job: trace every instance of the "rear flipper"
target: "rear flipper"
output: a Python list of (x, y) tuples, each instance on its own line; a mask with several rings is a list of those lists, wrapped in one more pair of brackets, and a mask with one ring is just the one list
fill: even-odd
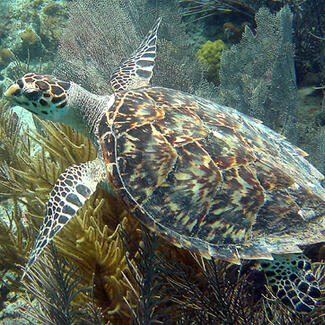
[(319, 282), (312, 270), (311, 265), (306, 256), (302, 254), (273, 254), (274, 260), (263, 260), (260, 262), (266, 276), (268, 283), (278, 298), (286, 305), (298, 313), (309, 313), (314, 309), (321, 294)]

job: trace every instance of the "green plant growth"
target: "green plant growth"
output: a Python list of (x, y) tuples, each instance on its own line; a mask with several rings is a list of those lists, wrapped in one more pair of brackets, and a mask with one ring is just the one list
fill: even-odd
[(219, 73), (221, 57), (223, 50), (228, 48), (222, 40), (217, 40), (213, 42), (212, 41), (208, 41), (202, 45), (196, 54), (198, 61), (203, 63), (207, 66), (206, 75), (207, 79), (215, 83), (219, 83)]

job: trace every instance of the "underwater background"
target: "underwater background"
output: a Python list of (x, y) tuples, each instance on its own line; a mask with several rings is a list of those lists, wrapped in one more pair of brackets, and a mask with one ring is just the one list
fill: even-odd
[[(22, 271), (42, 220), (49, 192), (62, 170), (71, 165), (91, 160), (96, 157), (96, 150), (89, 140), (64, 125), (42, 121), (17, 107), (10, 107), (3, 99), (0, 104), (0, 324), (298, 324), (324, 324), (324, 303), (310, 316), (296, 315), (279, 303), (265, 286), (264, 276), (249, 262), (241, 268), (219, 261), (208, 261), (176, 247), (148, 232), (108, 193), (99, 189), (57, 237), (25, 281), (20, 283)], [(308, 153), (308, 158), (320, 171), (325, 172), (325, 5), (322, 0), (257, 0), (227, 1), (205, 0), (135, 0), (129, 1), (107, 0), (52, 1), (0, 0), (0, 97), (12, 81), (29, 71), (51, 74), (73, 81), (98, 94), (107, 93), (111, 73), (138, 45), (157, 17), (162, 16), (162, 25), (159, 31), (158, 54), (152, 84), (189, 92), (235, 108), (262, 121)], [(310, 250), (309, 255), (315, 263), (325, 259), (325, 246), (317, 245)]]

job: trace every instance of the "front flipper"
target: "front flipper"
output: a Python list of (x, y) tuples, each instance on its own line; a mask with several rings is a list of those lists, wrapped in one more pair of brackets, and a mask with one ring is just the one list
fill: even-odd
[(57, 180), (50, 194), (45, 217), (32, 251), (30, 255), (24, 272), (24, 276), (42, 252), (45, 247), (64, 226), (77, 212), (96, 189), (98, 183), (106, 179), (106, 175), (104, 162), (97, 158), (98, 159), (77, 165), (71, 166), (62, 173)]
[(269, 284), (276, 295), (283, 303), (298, 313), (309, 313), (314, 309), (321, 294), (318, 280), (312, 270), (311, 264), (303, 254), (286, 254), (280, 255), (274, 254), (273, 256), (274, 260), (264, 260), (260, 262), (267, 278)]
[(158, 29), (162, 18), (158, 18), (153, 27), (148, 33), (145, 38), (140, 45), (130, 57), (130, 58), (123, 63), (111, 76), (111, 84), (112, 88), (115, 93), (126, 90), (139, 88), (144, 86), (148, 86), (153, 73), (154, 66), (157, 46), (156, 47)]

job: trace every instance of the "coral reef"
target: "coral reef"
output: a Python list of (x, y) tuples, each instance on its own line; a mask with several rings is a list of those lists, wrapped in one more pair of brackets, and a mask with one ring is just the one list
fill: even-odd
[[(43, 257), (44, 263), (40, 263), (34, 268), (30, 278), (25, 280), (29, 303), (23, 307), (25, 313), (34, 315), (36, 324), (40, 324), (50, 317), (54, 324), (72, 324), (75, 319), (82, 320), (86, 316), (80, 312), (85, 308), (93, 310), (100, 325), (109, 321), (113, 324), (140, 324), (144, 321), (150, 320), (180, 324), (186, 320), (187, 324), (198, 323), (213, 324), (227, 320), (237, 324), (260, 324), (261, 319), (273, 319), (273, 324), (299, 324), (299, 318), (280, 306), (277, 301), (271, 302), (260, 294), (250, 291), (253, 285), (247, 285), (244, 277), (238, 284), (238, 267), (221, 262), (205, 261), (198, 257), (193, 258), (190, 253), (175, 247), (139, 228), (138, 224), (111, 195), (100, 188), (85, 206), (55, 239), (59, 255), (65, 256), (67, 262), (62, 262), (58, 255)], [(0, 184), (2, 194), (24, 206), (23, 213), (13, 211), (17, 222), (17, 226), (5, 229), (13, 239), (0, 235), (0, 248), (13, 250), (7, 253), (17, 258), (23, 265), (31, 243), (31, 234), (35, 234), (40, 223), (48, 193), (60, 171), (68, 165), (95, 158), (96, 153), (89, 141), (65, 126), (38, 121), (39, 130), (26, 132), (18, 127), (16, 118), (10, 120), (10, 111), (4, 111), (1, 130), (2, 154), (5, 158), (2, 163), (3, 173)], [(21, 271), (16, 265), (16, 261), (5, 258), (6, 269), (16, 273), (16, 279), (21, 275)], [(9, 289), (18, 292), (23, 289), (17, 285)], [(10, 240), (14, 243), (13, 248), (7, 246)], [(91, 292), (83, 289), (93, 287)], [(11, 132), (19, 132), (13, 137)], [(19, 233), (19, 239), (14, 236)], [(250, 278), (254, 278), (254, 271)], [(303, 321), (308, 324), (309, 319)]]
[[(238, 267), (221, 262), (206, 261), (183, 250), (174, 247), (144, 230), (140, 231), (138, 224), (111, 196), (100, 188), (79, 213), (55, 239), (59, 255), (65, 255), (66, 263), (57, 255), (43, 257), (41, 262), (33, 268), (32, 274), (26, 280), (27, 304), (23, 309), (25, 313), (34, 315), (34, 324), (41, 324), (51, 319), (52, 324), (72, 324), (77, 321), (92, 324), (106, 324), (109, 320), (111, 324), (143, 324), (143, 321), (170, 322), (177, 324), (191, 324), (195, 323), (214, 324), (227, 321), (236, 324), (260, 324), (262, 320), (272, 319), (273, 324), (311, 324), (311, 319), (300, 319), (275, 302), (270, 301), (270, 292), (265, 299), (260, 293), (251, 292), (252, 284), (247, 285), (246, 276), (238, 283)], [(2, 163), (7, 172), (1, 182), (3, 195), (20, 201), (25, 207), (24, 217), (18, 215), (26, 229), (35, 234), (49, 192), (57, 174), (68, 165), (94, 158), (96, 154), (90, 142), (67, 127), (39, 121), (39, 131), (20, 134), (10, 141), (1, 132), (1, 142), (10, 144), (4, 147), (7, 163)], [(28, 144), (26, 148), (20, 147), (24, 140)], [(253, 283), (255, 275), (248, 272)], [(23, 262), (27, 252), (21, 252)], [(6, 268), (15, 269), (12, 264)], [(41, 145), (41, 149), (32, 143)], [(0, 240), (9, 240), (0, 236)], [(93, 287), (91, 291), (83, 289)], [(11, 129), (18, 130), (14, 125)], [(29, 238), (26, 233), (24, 240)], [(7, 147), (14, 146), (13, 150)]]
[[(56, 251), (50, 249), (25, 280), (25, 289), (18, 284), (22, 272), (18, 265), (24, 265), (29, 251), (43, 217), (48, 195), (57, 177), (67, 166), (94, 159), (97, 152), (89, 141), (66, 126), (41, 121), (35, 118), (36, 130), (22, 129), (16, 116), (4, 105), (0, 103), (0, 186), (1, 204), (9, 212), (0, 218), (0, 275), (5, 286), (1, 288), (2, 307), (12, 301), (20, 302), (19, 295), (26, 289), (27, 304), (23, 305), (24, 315), (34, 315), (33, 324), (108, 324), (143, 324), (148, 323), (205, 324), (320, 324), (325, 320), (322, 315), (323, 301), (313, 316), (305, 317), (294, 315), (277, 302), (269, 291), (264, 289), (263, 276), (253, 268), (247, 267), (245, 272), (236, 266), (218, 261), (208, 261), (173, 246), (140, 227), (138, 223), (114, 198), (103, 189), (98, 189), (87, 203), (55, 239)], [(188, 43), (177, 12), (170, 2), (163, 1), (144, 5), (145, 1), (138, 0), (139, 10), (132, 10), (131, 2), (119, 7), (117, 1), (82, 2), (70, 12), (73, 17), (61, 44), (62, 65), (66, 58), (67, 75), (99, 92), (107, 92), (110, 72), (119, 64), (122, 54), (126, 57), (142, 36), (136, 29), (136, 21), (144, 21), (139, 30), (148, 30), (149, 20), (140, 18), (155, 10), (150, 6), (159, 5), (170, 27), (162, 26), (159, 55), (153, 83), (187, 91), (213, 99), (215, 89), (202, 76), (202, 71), (197, 63), (193, 62), (194, 53), (188, 49)], [(44, 1), (33, 1), (28, 10), (42, 10), (47, 31), (43, 34), (33, 26), (25, 36), (28, 42), (40, 39), (44, 46), (47, 41), (54, 45), (61, 36), (54, 31), (58, 18), (63, 27), (66, 16), (65, 9), (57, 3), (49, 4)], [(270, 86), (270, 74), (260, 70), (264, 86)], [(247, 83), (248, 73), (242, 73), (241, 78), (243, 88)], [(92, 25), (102, 27), (90, 32), (88, 26)], [(113, 53), (105, 52), (105, 48), (114, 48)], [(233, 66), (237, 72), (240, 60)], [(18, 293), (16, 299), (9, 295)], [(246, 31), (246, 37), (254, 37)], [(266, 42), (266, 38), (261, 38), (261, 43)], [(25, 25), (22, 30), (28, 31)], [(115, 19), (109, 20), (109, 15)]]
[(201, 62), (207, 64), (207, 68), (206, 75), (208, 80), (217, 83), (219, 82), (219, 73), (221, 57), (223, 49), (224, 50), (228, 48), (222, 40), (217, 40), (213, 42), (208, 41), (200, 47), (196, 54), (197, 59)]

